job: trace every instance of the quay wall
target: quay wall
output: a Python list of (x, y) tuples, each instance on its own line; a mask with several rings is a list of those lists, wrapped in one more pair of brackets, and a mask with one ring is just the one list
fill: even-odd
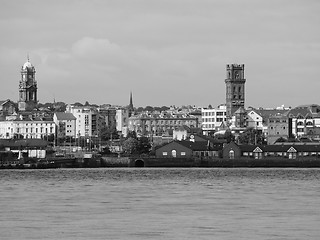
[(299, 168), (311, 168), (309, 167), (320, 168), (320, 158), (308, 157), (293, 159), (280, 158), (274, 157), (276, 158), (255, 159), (251, 158), (228, 159), (218, 158), (203, 159), (183, 158), (131, 158), (130, 162), (129, 167), (221, 167), (230, 168), (234, 167), (257, 168), (271, 168), (269, 167), (279, 168), (283, 167), (284, 168), (288, 167)]
[(101, 167), (129, 167), (130, 165), (130, 161), (131, 161), (129, 157), (101, 157)]
[(191, 167), (224, 168), (289, 168), (287, 167), (296, 168), (320, 168), (320, 158), (314, 157), (305, 157), (294, 159), (283, 158), (279, 157), (259, 159), (247, 158), (232, 159), (214, 158), (203, 159), (193, 158), (163, 158), (141, 157), (108, 157), (104, 156), (98, 159), (83, 160), (79, 159), (56, 159), (54, 163), (47, 161), (46, 163), (28, 164), (0, 164), (0, 169), (13, 168), (64, 168), (87, 167), (169, 167), (182, 167), (186, 168)]

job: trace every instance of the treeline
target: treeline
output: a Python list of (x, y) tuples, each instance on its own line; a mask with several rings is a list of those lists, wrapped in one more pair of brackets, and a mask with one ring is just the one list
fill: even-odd
[(155, 111), (159, 111), (160, 112), (165, 111), (171, 108), (166, 106), (158, 107), (147, 106), (145, 107), (140, 107), (136, 108), (136, 112), (140, 112), (147, 111), (151, 112)]
[[(40, 109), (44, 109), (42, 108), (48, 109), (54, 111), (59, 111), (64, 112), (68, 104), (60, 101), (61, 102), (47, 103), (38, 103), (37, 108)], [(175, 106), (169, 106), (171, 107), (165, 106), (160, 106), (162, 107), (156, 106), (151, 106), (149, 105), (145, 107), (135, 107), (135, 112), (143, 112), (145, 111), (152, 112), (156, 111), (161, 112), (169, 110), (170, 108), (174, 108), (177, 109)], [(83, 102), (85, 103), (76, 102), (71, 105), (80, 106), (85, 106), (96, 107), (96, 108), (100, 107), (100, 105), (94, 104), (92, 104), (87, 101)], [(184, 109), (191, 109), (195, 107), (190, 105), (189, 105), (187, 106), (182, 106), (178, 108), (179, 109), (183, 110)], [(104, 104), (101, 106), (103, 106), (107, 105), (112, 106), (111, 104)]]

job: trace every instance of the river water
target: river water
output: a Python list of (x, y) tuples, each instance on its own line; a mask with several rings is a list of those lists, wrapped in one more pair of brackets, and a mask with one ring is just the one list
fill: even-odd
[(320, 169), (234, 169), (212, 168), (207, 169), (187, 168), (102, 168), (94, 169), (0, 170), (0, 239), (42, 239), (150, 239), (291, 239), (320, 239)]

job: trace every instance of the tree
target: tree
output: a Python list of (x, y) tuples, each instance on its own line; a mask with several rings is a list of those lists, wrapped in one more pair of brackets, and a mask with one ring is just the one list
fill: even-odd
[(144, 108), (142, 107), (138, 107), (137, 109), (136, 107), (136, 112), (143, 112), (144, 110)]
[(67, 105), (63, 102), (58, 102), (54, 104), (55, 106), (55, 111), (60, 112), (65, 112), (66, 108)]
[(154, 110), (155, 109), (151, 106), (146, 106), (144, 110), (146, 111), (153, 112)]
[(124, 153), (129, 154), (133, 154), (137, 153), (138, 141), (138, 140), (131, 137), (127, 139), (123, 142), (122, 148), (124, 152)]
[(76, 106), (83, 106), (83, 104), (79, 102), (77, 102), (72, 105)]
[(135, 131), (129, 131), (127, 135), (126, 139), (131, 138), (137, 139), (137, 135)]
[(230, 142), (235, 140), (235, 138), (233, 134), (232, 134), (230, 130), (226, 130), (224, 134), (224, 138), (226, 139), (227, 143), (231, 143)]
[(119, 137), (118, 133), (115, 127), (105, 127), (101, 129), (100, 132), (101, 139), (104, 141), (112, 139), (118, 139)]
[(149, 139), (150, 138), (145, 137), (141, 137), (138, 139), (137, 152), (140, 154), (148, 154), (150, 152), (151, 146)]
[(242, 133), (241, 133), (238, 140), (239, 140), (239, 143), (244, 144), (256, 145), (257, 144), (264, 144), (265, 142), (265, 140), (262, 135), (262, 132), (256, 129), (252, 128), (248, 128)]

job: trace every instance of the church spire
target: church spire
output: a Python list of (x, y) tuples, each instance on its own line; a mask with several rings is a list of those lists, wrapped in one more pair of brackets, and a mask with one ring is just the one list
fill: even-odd
[(130, 93), (130, 104), (129, 105), (133, 107), (132, 93), (132, 90)]
[(134, 111), (133, 102), (132, 96), (132, 92), (130, 92), (130, 102), (128, 108), (129, 114), (129, 118), (133, 113)]

